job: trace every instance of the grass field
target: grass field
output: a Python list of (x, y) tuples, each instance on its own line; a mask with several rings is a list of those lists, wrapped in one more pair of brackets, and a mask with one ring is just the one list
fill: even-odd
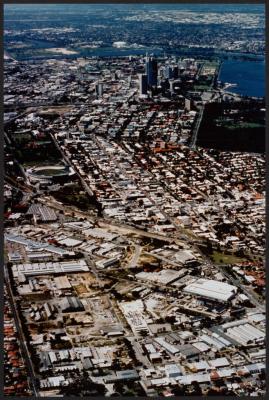
[(220, 252), (214, 251), (212, 255), (210, 256), (215, 263), (218, 264), (234, 264), (246, 261), (246, 259), (244, 258), (238, 257), (234, 255), (226, 254)]
[(194, 85), (194, 90), (197, 91), (206, 91), (210, 89), (210, 85), (208, 84), (196, 84), (198, 85)]
[(216, 119), (215, 122), (222, 127), (230, 130), (243, 129), (249, 129), (262, 128), (265, 126), (261, 123), (257, 122), (237, 121), (231, 120), (226, 120), (222, 118), (218, 119)]

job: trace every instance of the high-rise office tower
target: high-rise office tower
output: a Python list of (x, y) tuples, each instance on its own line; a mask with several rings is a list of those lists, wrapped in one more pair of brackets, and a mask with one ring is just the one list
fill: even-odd
[(97, 96), (98, 97), (102, 97), (103, 93), (103, 84), (98, 82), (95, 85), (95, 92)]
[(147, 82), (150, 87), (155, 86), (157, 86), (157, 79), (158, 73), (157, 60), (152, 57), (147, 57), (146, 60), (146, 66)]
[(173, 71), (171, 66), (166, 66), (165, 71), (165, 77), (168, 79), (172, 79), (173, 77)]
[(170, 89), (170, 93), (173, 94), (174, 92), (174, 80), (169, 80)]
[(146, 95), (147, 93), (148, 85), (147, 81), (148, 83), (148, 76), (145, 74), (140, 74), (139, 77), (139, 89), (140, 95)]
[(174, 66), (173, 69), (173, 78), (176, 79), (178, 78), (179, 74), (179, 70), (178, 66)]
[(191, 99), (185, 98), (185, 109), (188, 111), (190, 111), (192, 107), (192, 103)]

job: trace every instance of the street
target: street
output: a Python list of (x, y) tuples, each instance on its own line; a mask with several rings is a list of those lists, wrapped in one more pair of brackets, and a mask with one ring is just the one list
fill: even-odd
[(14, 297), (12, 291), (11, 285), (6, 265), (4, 267), (4, 272), (5, 282), (9, 296), (10, 304), (13, 314), (13, 316), (18, 334), (18, 338), (20, 343), (20, 348), (28, 371), (29, 377), (30, 385), (36, 398), (39, 394), (36, 384), (36, 381), (34, 369), (31, 358), (25, 339), (20, 319), (18, 313)]

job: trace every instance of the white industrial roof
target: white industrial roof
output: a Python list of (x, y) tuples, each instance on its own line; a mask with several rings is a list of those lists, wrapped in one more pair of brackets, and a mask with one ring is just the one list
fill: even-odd
[(205, 352), (211, 348), (205, 343), (203, 342), (195, 342), (193, 343), (192, 344), (192, 345), (202, 352)]
[(220, 341), (205, 334), (204, 334), (199, 338), (207, 344), (212, 348), (212, 347), (218, 349), (216, 350), (221, 350), (222, 348), (227, 347), (221, 342)]
[(200, 362), (188, 363), (188, 367), (193, 370), (198, 370), (196, 371), (203, 370), (209, 370), (210, 368), (209, 363), (208, 365), (207, 361), (198, 361)]
[(184, 385), (186, 385), (190, 384), (194, 381), (197, 381), (198, 383), (209, 382), (211, 381), (210, 375), (206, 373), (204, 374), (193, 374), (182, 376), (178, 378), (178, 382)]
[(262, 331), (256, 328), (247, 322), (246, 324), (240, 324), (242, 325), (232, 327), (227, 329), (226, 334), (226, 335), (230, 337), (240, 344), (245, 345), (249, 344), (250, 342), (254, 342), (258, 340), (263, 340), (265, 337), (265, 332)]
[(68, 276), (56, 276), (54, 279), (54, 281), (58, 290), (59, 289), (71, 288), (71, 285), (67, 277)]
[(209, 361), (209, 364), (213, 367), (217, 368), (229, 366), (230, 364), (226, 357), (220, 357), (222, 358), (217, 358)]
[(18, 272), (22, 272), (25, 276), (32, 275), (42, 275), (62, 273), (81, 272), (88, 272), (89, 269), (85, 260), (73, 260), (75, 261), (57, 262), (40, 263), (36, 263), (28, 264), (30, 263), (13, 265), (12, 268), (13, 276), (16, 277), (18, 276)]
[(175, 280), (179, 277), (180, 277), (181, 273), (182, 272), (170, 269), (165, 269), (158, 272), (141, 272), (137, 274), (136, 273), (136, 278), (150, 281), (166, 285), (167, 284)]
[(237, 289), (235, 286), (222, 282), (214, 280), (209, 280), (201, 278), (186, 286), (183, 290), (188, 293), (207, 298), (220, 301), (227, 301), (234, 296), (237, 291)]
[(176, 258), (178, 262), (184, 263), (190, 260), (191, 260), (195, 259), (195, 257), (191, 251), (187, 250), (181, 250), (176, 253)]
[(169, 373), (178, 373), (178, 371), (181, 375), (181, 371), (178, 365), (176, 364), (166, 364), (165, 367), (166, 372)]
[(248, 319), (256, 323), (263, 321), (265, 321), (265, 314), (259, 313), (252, 313), (248, 315)]
[(154, 339), (156, 343), (157, 343), (166, 350), (173, 354), (179, 353), (179, 349), (176, 347), (165, 341), (166, 340), (162, 337), (158, 337)]
[(136, 301), (126, 302), (122, 302), (120, 303), (120, 307), (124, 314), (133, 332), (136, 332), (144, 329), (148, 330), (147, 322), (145, 321), (143, 313), (144, 309), (144, 305), (142, 301), (140, 300), (134, 300)]
[(59, 241), (59, 244), (68, 246), (69, 247), (77, 246), (78, 245), (82, 243), (82, 241), (80, 240), (75, 239), (71, 238), (66, 238), (64, 239)]

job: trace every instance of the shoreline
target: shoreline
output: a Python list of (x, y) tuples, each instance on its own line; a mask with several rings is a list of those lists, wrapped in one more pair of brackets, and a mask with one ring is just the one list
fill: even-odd
[[(230, 50), (225, 50), (215, 51), (215, 49), (206, 50), (202, 48), (199, 48), (195, 51), (188, 47), (177, 48), (173, 49), (158, 47), (130, 48), (116, 48), (111, 46), (109, 47), (85, 48), (87, 49), (73, 47), (72, 51), (76, 52), (76, 54), (58, 54), (54, 57), (79, 58), (83, 57), (90, 58), (94, 57), (101, 58), (106, 58), (136, 56), (144, 56), (148, 53), (154, 53), (157, 57), (165, 54), (171, 56), (173, 55), (185, 57), (199, 58), (203, 57), (208, 58), (216, 58), (222, 61), (231, 60), (237, 60), (261, 62), (265, 62), (265, 54), (234, 52)], [(9, 49), (4, 52), (12, 53), (12, 57), (16, 58), (19, 61), (33, 60), (43, 58), (47, 58), (47, 54), (21, 55), (13, 55), (17, 52), (7, 46), (5, 46)], [(34, 48), (32, 52), (39, 51), (47, 52), (47, 48)], [(52, 49), (58, 49), (63, 47), (55, 45)]]

